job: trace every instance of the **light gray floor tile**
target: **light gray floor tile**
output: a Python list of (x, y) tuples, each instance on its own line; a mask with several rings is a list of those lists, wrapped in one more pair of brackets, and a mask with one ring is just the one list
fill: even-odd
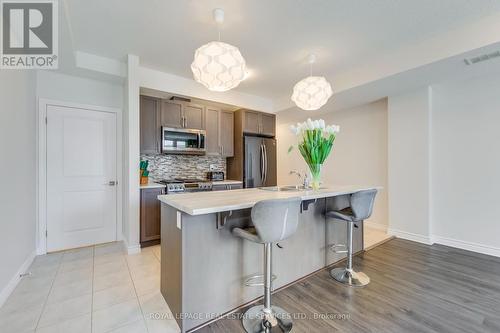
[(160, 274), (157, 274), (146, 277), (144, 277), (140, 279), (133, 280), (137, 295), (139, 296), (152, 292), (161, 290), (160, 289)]
[(47, 300), (47, 304), (52, 304), (68, 300), (77, 297), (92, 293), (92, 279), (87, 279), (85, 280), (81, 280), (71, 283), (59, 285), (55, 285), (51, 290)]
[(137, 321), (108, 332), (109, 333), (148, 333), (145, 322), (143, 319)]
[(146, 323), (147, 327), (149, 333), (176, 333), (180, 332), (180, 329), (177, 323), (174, 319), (160, 319), (162, 320), (154, 319), (146, 319)]
[(123, 242), (112, 242), (114, 243), (110, 243), (96, 246), (94, 252), (95, 250), (95, 256), (98, 257), (103, 255), (116, 254), (124, 254), (124, 247)]
[(47, 304), (45, 307), (41, 317), (39, 323), (38, 327), (42, 327), (51, 325), (73, 318), (86, 314), (91, 312), (92, 300), (92, 294), (86, 295), (70, 299), (69, 300), (53, 304)]
[(92, 247), (84, 247), (86, 248), (74, 249), (76, 250), (71, 250), (64, 252), (62, 260), (62, 262), (66, 262), (76, 260), (87, 258), (92, 258), (94, 254), (94, 248)]
[[(155, 313), (170, 314), (170, 310), (160, 291), (154, 291), (149, 293), (139, 296), (139, 300), (141, 308), (145, 317), (149, 317), (149, 314)], [(163, 318), (167, 318), (164, 315)]]
[(60, 322), (53, 325), (38, 328), (35, 333), (91, 333), (91, 313), (81, 316), (77, 317)]
[(97, 276), (102, 276), (110, 273), (119, 272), (128, 272), (128, 268), (126, 262), (124, 258), (120, 258), (115, 261), (106, 263), (101, 265), (95, 265), (94, 268), (94, 275)]
[(14, 333), (31, 332), (35, 329), (42, 310), (42, 306), (37, 306), (35, 307), (27, 307), (23, 310), (9, 313), (4, 313), (0, 314), (0, 331), (3, 333)]
[(106, 308), (112, 305), (120, 303), (137, 298), (133, 284), (131, 282), (119, 285), (99, 291), (95, 292), (93, 295), (93, 309), (94, 311)]
[(45, 288), (44, 289), (34, 290), (27, 292), (18, 292), (16, 291), (12, 294), (10, 296), (0, 310), (0, 313), (10, 313), (19, 311), (23, 311), (27, 308), (35, 308), (41, 310), (47, 298), (48, 292), (49, 294), (49, 289)]
[(93, 288), (94, 292), (95, 292), (115, 286), (123, 284), (132, 283), (131, 277), (128, 271), (119, 271), (117, 272), (112, 272), (104, 275), (94, 276), (94, 284)]
[(137, 298), (129, 301), (117, 304), (107, 308), (93, 312), (92, 318), (92, 333), (104, 333), (113, 330), (142, 319), (142, 314)]
[(70, 283), (73, 283), (77, 281), (87, 280), (92, 278), (93, 274), (93, 268), (91, 267), (87, 267), (81, 269), (75, 270), (68, 272), (58, 272), (58, 274), (57, 274), (54, 282), (54, 286), (66, 285)]
[(91, 268), (93, 265), (93, 259), (91, 256), (90, 258), (86, 258), (73, 260), (72, 261), (62, 262), (59, 267), (58, 273), (74, 271), (75, 270), (80, 270), (86, 268)]
[(111, 253), (103, 255), (94, 257), (94, 264), (95, 266), (113, 262), (125, 260), (124, 255), (119, 253)]

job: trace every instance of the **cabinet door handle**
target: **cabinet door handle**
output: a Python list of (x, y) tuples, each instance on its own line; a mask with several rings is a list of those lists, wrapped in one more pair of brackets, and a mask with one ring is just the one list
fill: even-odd
[(221, 146), (221, 154), (224, 155), (224, 146)]

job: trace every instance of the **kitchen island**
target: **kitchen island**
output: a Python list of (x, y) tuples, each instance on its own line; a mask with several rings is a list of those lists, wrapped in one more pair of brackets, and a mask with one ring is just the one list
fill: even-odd
[[(255, 203), (262, 200), (292, 197), (300, 197), (302, 201), (298, 230), (294, 235), (280, 243), (273, 252), (273, 274), (278, 277), (273, 283), (274, 289), (285, 286), (342, 259), (346, 254), (336, 254), (327, 249), (333, 244), (345, 244), (346, 236), (346, 225), (342, 222), (331, 220), (326, 221), (324, 213), (328, 209), (338, 209), (339, 200), (330, 200), (334, 197), (345, 196), (360, 190), (376, 188), (357, 186), (327, 186), (317, 191), (292, 190), (288, 188), (248, 189), (212, 192), (203, 192), (175, 195), (163, 195), (158, 197), (162, 204), (161, 213), (161, 291), (183, 332), (192, 331), (224, 314), (263, 296), (263, 289), (259, 287), (245, 287), (243, 282), (247, 277), (262, 273), (263, 264), (262, 245), (245, 241), (232, 235), (230, 230), (236, 226), (243, 227), (250, 223), (250, 211)], [(363, 250), (363, 228), (360, 224), (354, 233), (354, 252)]]

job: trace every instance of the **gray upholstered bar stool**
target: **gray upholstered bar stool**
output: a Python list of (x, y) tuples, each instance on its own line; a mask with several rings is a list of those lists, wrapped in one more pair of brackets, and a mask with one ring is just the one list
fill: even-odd
[(370, 190), (364, 190), (356, 192), (348, 196), (348, 207), (338, 210), (327, 211), (326, 216), (332, 218), (341, 220), (347, 222), (347, 264), (345, 268), (335, 268), (330, 271), (330, 275), (337, 281), (343, 284), (354, 287), (361, 287), (366, 285), (370, 282), (370, 278), (363, 272), (357, 272), (353, 270), (353, 227), (355, 223), (363, 222), (363, 221), (371, 216), (377, 190), (374, 189)]
[(242, 323), (246, 331), (251, 333), (262, 332), (290, 332), (292, 328), (292, 323), (290, 315), (281, 308), (271, 305), (272, 280), (275, 278), (272, 274), (272, 248), (273, 244), (289, 237), (297, 230), (301, 199), (299, 198), (286, 198), (260, 201), (255, 204), (251, 211), (251, 219), (254, 227), (244, 228), (234, 228), (232, 231), (233, 235), (240, 237), (246, 240), (264, 245), (264, 283), (252, 283), (248, 280), (253, 279), (259, 276), (255, 276), (246, 281), (246, 286), (257, 285), (264, 285), (264, 305), (256, 305), (247, 310), (242, 320)]

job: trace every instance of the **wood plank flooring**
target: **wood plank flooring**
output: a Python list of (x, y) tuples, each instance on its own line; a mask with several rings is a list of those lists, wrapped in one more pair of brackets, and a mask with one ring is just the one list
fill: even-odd
[[(412, 332), (466, 333), (483, 332), (500, 332), (500, 258), (483, 255), (439, 245), (430, 246), (404, 240), (394, 239), (371, 250), (354, 259), (355, 267), (364, 272), (371, 278), (371, 283), (363, 289), (347, 288), (332, 281), (326, 269), (273, 295), (273, 304), (280, 306), (298, 317), (294, 322), (294, 332), (350, 332), (354, 333), (375, 332), (393, 333)], [(201, 333), (220, 332), (234, 333), (244, 332), (239, 319), (224, 318), (197, 331)]]

